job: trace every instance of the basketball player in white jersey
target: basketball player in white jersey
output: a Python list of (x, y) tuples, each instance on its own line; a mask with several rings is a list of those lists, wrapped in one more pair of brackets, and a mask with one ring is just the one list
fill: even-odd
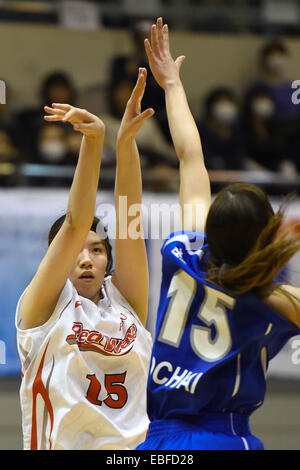
[(146, 383), (152, 343), (150, 334), (144, 327), (147, 315), (148, 275), (147, 259), (143, 235), (136, 239), (118, 237), (120, 216), (130, 224), (130, 218), (120, 213), (119, 196), (127, 196), (127, 206), (141, 203), (142, 188), (140, 164), (135, 137), (142, 123), (155, 112), (151, 109), (141, 112), (141, 104), (146, 82), (146, 69), (140, 69), (137, 82), (126, 108), (118, 135), (115, 195), (117, 224), (114, 250), (115, 268), (113, 274), (109, 274), (111, 264), (110, 245), (107, 239), (97, 233), (97, 219), (93, 218), (100, 173), (101, 157), (106, 127), (99, 118), (84, 110), (65, 104), (53, 104), (51, 108), (45, 106), (45, 120), (69, 122), (83, 135), (79, 157), (70, 192), (66, 214), (51, 229), (48, 250), (29, 285), (18, 302), (16, 317), (18, 348), (22, 366), (22, 383), (20, 392), (24, 441), (24, 449), (92, 449), (133, 449), (144, 439), (148, 426), (146, 410)]

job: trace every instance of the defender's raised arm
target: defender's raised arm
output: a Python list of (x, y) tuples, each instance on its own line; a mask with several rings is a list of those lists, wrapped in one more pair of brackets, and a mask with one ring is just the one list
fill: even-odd
[[(157, 82), (165, 91), (166, 104), (169, 126), (176, 153), (180, 163), (180, 200), (183, 218), (183, 229), (203, 230), (206, 217), (211, 201), (210, 183), (203, 156), (199, 133), (188, 104), (184, 88), (180, 78), (180, 68), (185, 57), (180, 55), (174, 62), (170, 52), (168, 26), (163, 24), (162, 18), (158, 18), (157, 23), (151, 27), (151, 45), (148, 39), (145, 39), (145, 47), (151, 70)], [(200, 210), (202, 217), (196, 217)]]

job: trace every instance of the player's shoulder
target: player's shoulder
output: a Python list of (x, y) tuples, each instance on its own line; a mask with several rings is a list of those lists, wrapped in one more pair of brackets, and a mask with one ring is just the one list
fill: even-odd
[(178, 270), (182, 270), (192, 277), (199, 280), (205, 278), (206, 263), (206, 259), (208, 255), (207, 246), (205, 239), (205, 233), (193, 231), (185, 231), (181, 230), (170, 234), (164, 242), (161, 250), (162, 256), (162, 266), (163, 280), (168, 283), (172, 277)]
[(161, 250), (163, 254), (167, 249), (169, 250), (176, 245), (178, 245), (185, 249), (186, 251), (191, 253), (203, 248), (206, 244), (205, 232), (190, 231), (186, 231), (182, 230), (175, 232), (171, 233), (164, 241)]
[(36, 332), (49, 329), (58, 319), (67, 306), (70, 304), (73, 298), (75, 304), (77, 293), (75, 288), (68, 278), (61, 292), (54, 308), (49, 318), (44, 322), (37, 326), (29, 328), (24, 328), (22, 318), (22, 309), (24, 297), (29, 286), (26, 287), (19, 299), (17, 304), (15, 316), (15, 326), (18, 334), (26, 335), (26, 334), (30, 335)]
[(300, 329), (300, 288), (290, 285), (282, 285), (271, 291), (272, 292), (265, 296), (263, 300), (265, 304), (278, 314), (293, 324)]

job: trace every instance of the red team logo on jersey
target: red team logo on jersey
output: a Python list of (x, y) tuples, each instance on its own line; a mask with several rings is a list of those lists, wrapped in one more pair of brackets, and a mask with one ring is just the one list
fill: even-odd
[(132, 324), (126, 331), (124, 338), (115, 338), (107, 336), (96, 330), (92, 330), (84, 329), (82, 322), (74, 322), (72, 329), (74, 333), (67, 336), (66, 341), (70, 344), (77, 344), (78, 348), (83, 351), (93, 351), (101, 353), (101, 354), (118, 356), (126, 354), (130, 351), (137, 336), (137, 328), (135, 324)]
[(120, 316), (120, 326), (119, 330), (120, 332), (122, 328), (125, 320), (127, 319), (127, 316), (123, 313), (121, 311)]

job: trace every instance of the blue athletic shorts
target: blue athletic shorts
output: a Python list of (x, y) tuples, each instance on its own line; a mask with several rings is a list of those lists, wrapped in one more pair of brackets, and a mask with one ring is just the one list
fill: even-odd
[(197, 425), (194, 418), (192, 422), (175, 419), (159, 420), (151, 421), (145, 441), (138, 446), (136, 450), (263, 450), (264, 448), (262, 441), (251, 434), (249, 427), (249, 417), (236, 413), (204, 413), (197, 418)]

